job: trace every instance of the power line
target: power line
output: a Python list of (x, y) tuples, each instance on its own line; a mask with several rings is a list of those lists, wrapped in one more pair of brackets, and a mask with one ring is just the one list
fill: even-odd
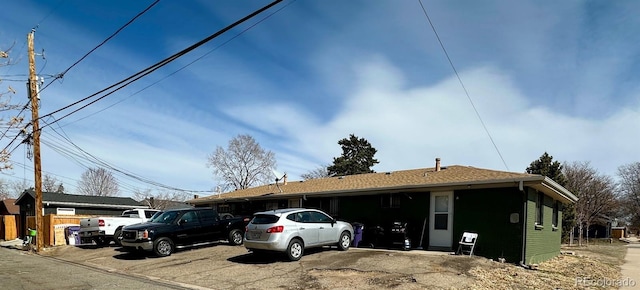
[(504, 165), (508, 172), (509, 168), (496, 144), (483, 120), (480, 114), (472, 100), (470, 95), (456, 69), (452, 61), (431, 20), (422, 2), (422, 0), (418, 0), (423, 11), (443, 51), (460, 84), (464, 91), (473, 109), (481, 123), (485, 131), (498, 154)]
[(72, 123), (77, 122), (104, 111), (118, 104), (119, 104), (132, 97), (161, 82), (170, 77), (176, 74), (184, 69), (201, 60), (215, 51), (223, 47), (243, 34), (256, 26), (287, 7), (297, 0), (293, 0), (280, 8), (251, 25), (244, 29), (240, 32), (204, 54), (169, 74), (150, 84), (122, 99), (104, 108), (68, 123), (65, 126)]
[[(58, 132), (52, 127), (50, 128), (63, 139), (63, 141), (71, 145), (75, 149), (70, 149), (63, 146), (56, 146), (53, 144), (44, 142), (47, 146), (54, 147), (92, 163), (101, 167), (109, 169), (131, 179), (151, 185), (162, 188), (176, 191), (189, 192), (210, 192), (210, 190), (192, 190), (179, 188), (167, 185), (141, 176), (129, 171), (117, 167), (97, 157), (83, 149), (73, 142), (69, 137)], [(75, 157), (73, 160), (79, 162)], [(60, 151), (56, 150), (58, 153), (62, 153)], [(71, 151), (76, 149), (76, 152)], [(61, 128), (59, 129), (63, 131), (65, 131)]]
[[(80, 110), (85, 108), (94, 103), (110, 95), (132, 83), (177, 59), (192, 51), (231, 29), (247, 20), (281, 2), (283, 0), (276, 0), (271, 3), (242, 18), (222, 29), (194, 44), (184, 49), (173, 55), (162, 60), (157, 63), (146, 68), (110, 86), (84, 98), (64, 107), (47, 114), (43, 115), (40, 119), (51, 116), (54, 114), (67, 109), (80, 103), (90, 99), (102, 93), (112, 89), (113, 90), (100, 97), (63, 116), (54, 121), (53, 123), (57, 122)], [(47, 126), (43, 126), (41, 129)]]
[(159, 2), (161, 0), (156, 0), (150, 5), (122, 26), (108, 37), (84, 55), (61, 73), (57, 75), (57, 77), (52, 80), (39, 91), (40, 92), (44, 91), (47, 87), (53, 83), (56, 79), (63, 78), (66, 73), (75, 66), (82, 61), (92, 53), (103, 45), (132, 23), (138, 18), (144, 14)]

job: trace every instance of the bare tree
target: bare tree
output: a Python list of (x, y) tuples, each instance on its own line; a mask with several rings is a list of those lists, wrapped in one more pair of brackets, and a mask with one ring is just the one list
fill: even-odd
[(183, 202), (187, 200), (190, 196), (187, 192), (173, 191), (169, 191), (169, 190), (154, 192), (150, 189), (146, 189), (144, 190), (138, 190), (134, 191), (133, 197), (134, 199), (144, 203), (151, 208), (156, 209), (162, 210), (166, 209), (176, 202)]
[(33, 184), (30, 183), (23, 179), (24, 180), (20, 180), (14, 181), (9, 184), (11, 194), (12, 192), (14, 196), (18, 196), (22, 194), (25, 190), (33, 188)]
[(217, 146), (215, 152), (208, 156), (207, 166), (212, 167), (214, 176), (218, 178), (222, 181), (221, 185), (223, 190), (234, 189), (239, 190), (262, 184), (266, 184), (271, 180), (272, 172), (276, 165), (275, 154), (271, 151), (264, 150), (251, 135), (239, 135), (230, 140), (227, 149)]
[(626, 214), (630, 223), (636, 227), (640, 227), (640, 162), (636, 162), (625, 165), (619, 167), (618, 170), (619, 183), (624, 214)]
[(82, 174), (81, 179), (78, 183), (78, 192), (84, 195), (101, 196), (115, 196), (119, 194), (119, 185), (116, 179), (112, 173), (103, 168), (90, 168)]
[(320, 166), (307, 172), (307, 173), (302, 174), (301, 177), (305, 180), (315, 179), (329, 177), (329, 173), (327, 169), (329, 165), (324, 165), (326, 166)]
[[(14, 116), (6, 120), (0, 117), (0, 121), (2, 132), (2, 137), (8, 136), (18, 138), (17, 134), (24, 134), (22, 126), (23, 118), (19, 116)], [(6, 90), (0, 91), (0, 113), (4, 114), (10, 111), (19, 109), (24, 106), (20, 104), (12, 104), (12, 100), (11, 97), (17, 92), (9, 85)], [(12, 167), (10, 159), (11, 155), (8, 149), (0, 150), (0, 171), (11, 169)], [(8, 49), (4, 50), (0, 49), (0, 59), (6, 59), (6, 61), (0, 61), (0, 67), (7, 66), (12, 63), (9, 57), (9, 53), (13, 45)], [(0, 82), (2, 82), (1, 78)]]
[(573, 231), (577, 225), (579, 232), (579, 245), (582, 245), (584, 231), (588, 232), (591, 225), (600, 218), (615, 211), (617, 203), (617, 199), (615, 183), (611, 177), (600, 174), (590, 166), (589, 162), (573, 162), (575, 163), (565, 164), (563, 172), (567, 181), (566, 188), (575, 194), (579, 198), (575, 205), (575, 225)]
[(8, 198), (12, 198), (15, 196), (11, 193), (9, 183), (5, 180), (4, 179), (0, 179), (0, 200), (3, 200)]
[(42, 187), (43, 191), (48, 192), (58, 192), (62, 193), (63, 189), (62, 182), (61, 182), (56, 178), (48, 174), (44, 174), (42, 180)]

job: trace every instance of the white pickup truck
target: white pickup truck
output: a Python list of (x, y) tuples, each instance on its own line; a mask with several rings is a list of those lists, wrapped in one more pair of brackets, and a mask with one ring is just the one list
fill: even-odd
[(94, 242), (99, 246), (107, 245), (113, 240), (118, 245), (120, 245), (120, 237), (124, 226), (140, 223), (144, 223), (160, 210), (153, 209), (133, 209), (129, 210), (125, 210), (120, 217), (108, 216), (103, 216), (80, 219), (80, 226), (79, 235), (81, 239), (81, 244), (91, 244)]

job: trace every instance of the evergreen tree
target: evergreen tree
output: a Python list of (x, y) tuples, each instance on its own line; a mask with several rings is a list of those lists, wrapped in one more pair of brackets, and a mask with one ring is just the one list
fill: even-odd
[(353, 134), (350, 134), (349, 138), (345, 138), (337, 142), (342, 148), (343, 153), (340, 157), (334, 158), (333, 165), (329, 166), (327, 170), (330, 176), (335, 175), (341, 176), (376, 172), (371, 169), (371, 167), (380, 162), (373, 157), (377, 151), (366, 139), (357, 137)]
[(562, 164), (557, 161), (553, 161), (553, 157), (546, 152), (538, 159), (532, 162), (528, 168), (527, 166), (526, 172), (530, 174), (539, 174), (548, 177), (552, 179), (557, 183), (562, 186), (566, 186), (566, 179), (562, 171)]
[[(544, 152), (540, 158), (532, 162), (526, 169), (526, 173), (533, 174), (539, 174), (550, 178), (563, 187), (567, 185), (567, 180), (563, 172), (563, 167), (561, 163), (557, 161), (553, 161), (553, 157), (546, 152)], [(562, 212), (562, 239), (567, 240), (575, 224), (575, 206), (572, 204), (564, 204)]]

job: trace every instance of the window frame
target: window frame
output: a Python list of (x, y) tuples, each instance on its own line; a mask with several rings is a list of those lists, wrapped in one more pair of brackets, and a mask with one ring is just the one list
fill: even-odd
[(554, 201), (554, 204), (552, 216), (552, 228), (555, 230), (559, 229), (558, 228), (559, 222), (559, 218), (560, 204), (558, 200)]
[(400, 208), (401, 206), (401, 198), (398, 194), (390, 193), (389, 194), (385, 194), (381, 195), (381, 208)]
[(543, 228), (544, 222), (544, 193), (540, 192), (537, 192), (536, 200), (535, 225), (536, 228)]

